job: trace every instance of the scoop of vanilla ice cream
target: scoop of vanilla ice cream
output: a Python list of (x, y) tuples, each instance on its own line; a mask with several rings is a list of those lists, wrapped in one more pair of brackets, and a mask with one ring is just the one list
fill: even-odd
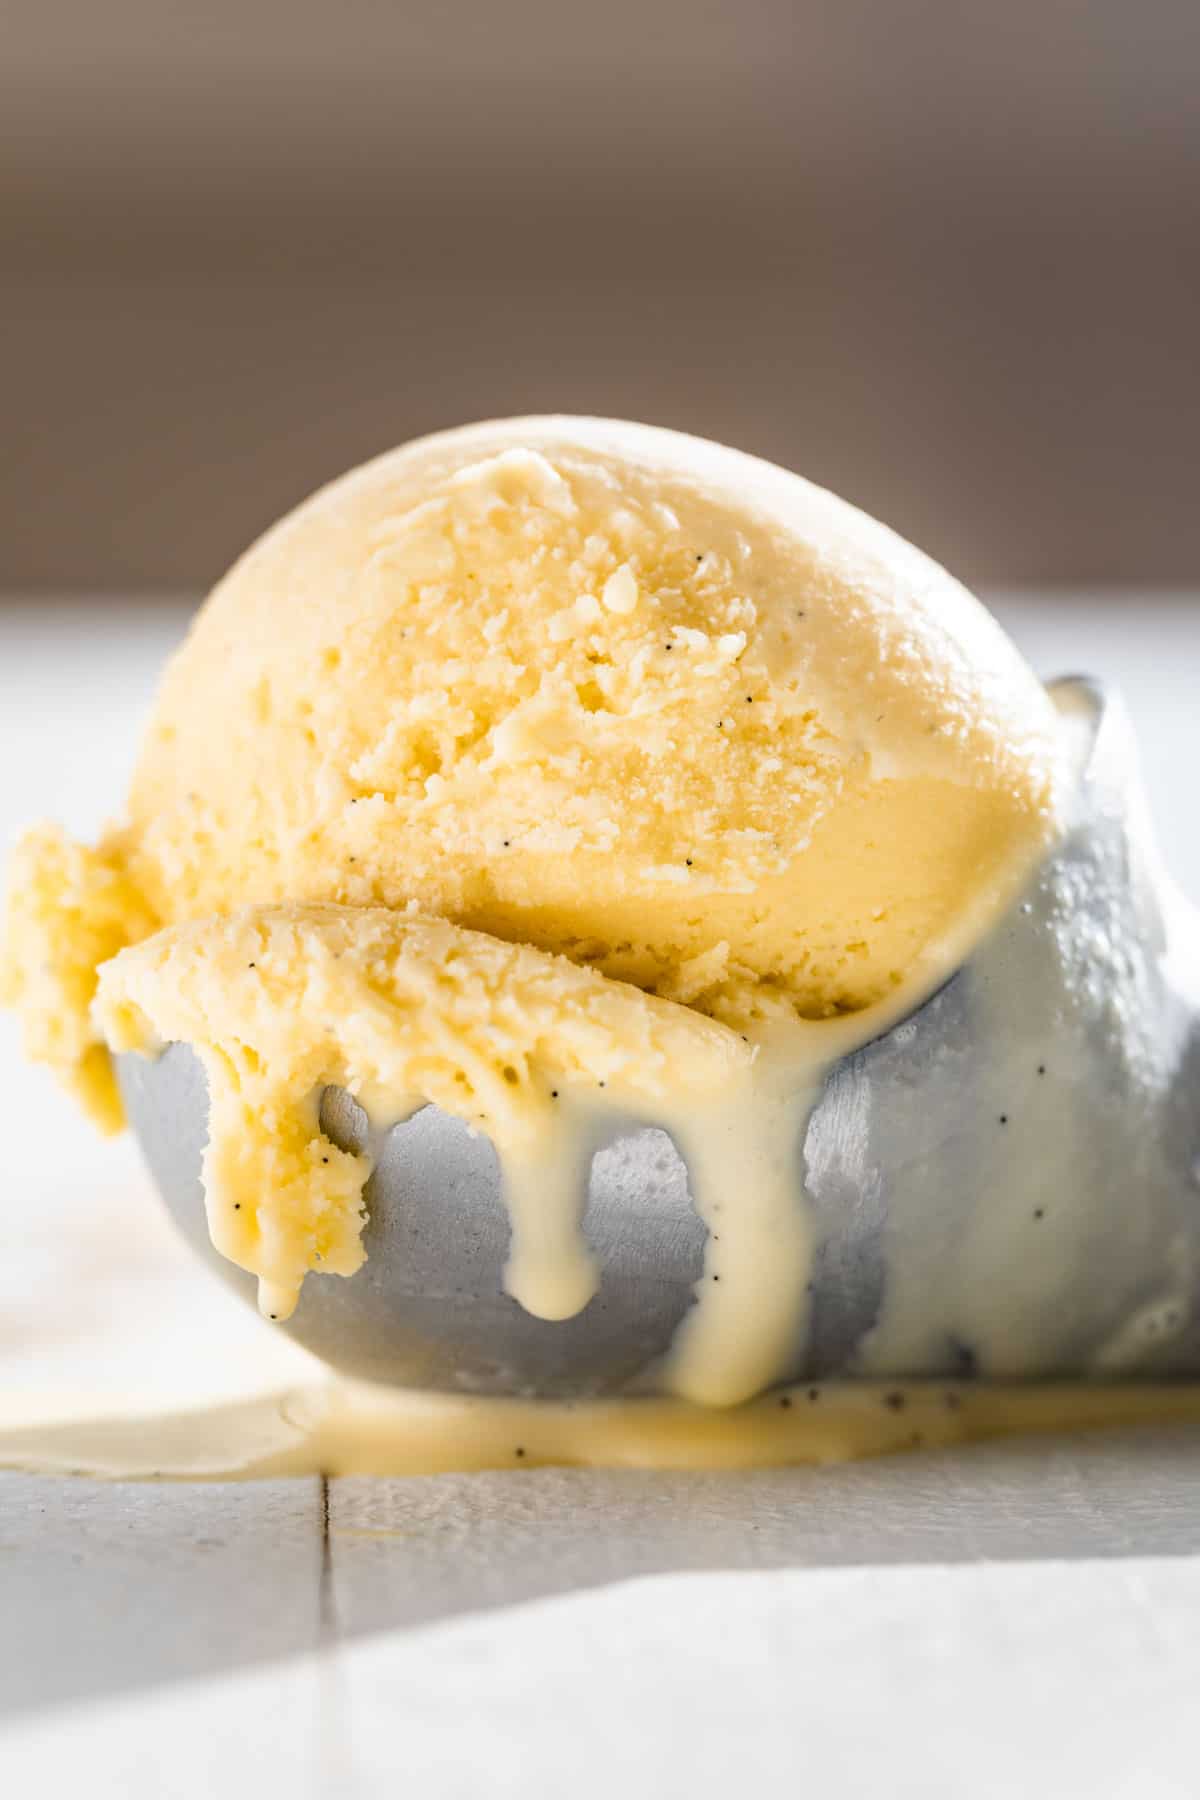
[(878, 523), (795, 475), (723, 447), (656, 428), (552, 416), (469, 426), (408, 445), (334, 482), (269, 531), (218, 585), (165, 675), (122, 824), (93, 847), (71, 844), (51, 827), (30, 833), (11, 866), (0, 997), (23, 1012), (31, 1054), (54, 1064), (106, 1126), (121, 1118), (107, 1051), (91, 1009), (99, 964), (161, 927), (265, 905), (326, 904), (419, 913), (570, 959), (749, 1032), (778, 1018), (820, 1018), (867, 1007), (966, 950), (1023, 879), (1054, 827), (1059, 762), (1055, 713), (1041, 685), (982, 607), (939, 567)]
[(982, 607), (941, 569), (882, 526), (796, 476), (726, 448), (646, 426), (552, 416), (484, 424), (431, 437), (380, 458), (321, 491), (257, 542), (216, 589), (167, 675), (131, 791), (133, 878), (165, 923), (260, 903), (321, 902), (417, 909), (500, 937), (544, 948), (739, 1025), (779, 1009), (815, 1017), (864, 1006), (896, 986), (976, 895), (1026, 867), (1053, 813), (1054, 715), (1041, 686)]
[(45, 828), (28, 836), (14, 861), (0, 992), (23, 1011), (30, 1050), (55, 1065), (105, 1125), (120, 1122), (110, 1054), (188, 1041), (203, 1061), (209, 1092), (205, 1198), (217, 1249), (258, 1276), (263, 1310), (286, 1318), (308, 1272), (351, 1274), (360, 1264), (370, 1154), (341, 1150), (322, 1129), (321, 1093), (343, 1086), (367, 1109), (376, 1137), (428, 1100), (494, 1141), (512, 1230), (506, 1289), (541, 1318), (574, 1317), (595, 1293), (598, 1271), (582, 1225), (581, 1175), (598, 1118), (652, 1117), (687, 1146), (690, 1192), (710, 1232), (705, 1278), (678, 1348), (677, 1390), (706, 1400), (741, 1400), (776, 1378), (801, 1327), (813, 1243), (794, 1170), (800, 1120), (845, 1032), (808, 1022), (844, 1013), (856, 1044), (956, 965), (1027, 875), (1057, 824), (1059, 737), (1053, 704), (987, 613), (945, 573), (883, 527), (795, 476), (721, 447), (638, 425), (553, 417), (471, 426), (405, 447), (332, 484), (268, 533), (219, 584), (165, 676), (122, 824), (92, 848)]

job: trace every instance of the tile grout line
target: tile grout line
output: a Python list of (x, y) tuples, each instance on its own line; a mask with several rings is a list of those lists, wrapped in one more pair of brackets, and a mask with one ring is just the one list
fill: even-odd
[(330, 1483), (327, 1475), (320, 1474), (320, 1492), (321, 1553), (318, 1592), (318, 1624), (319, 1638), (322, 1649), (336, 1648), (337, 1638), (333, 1589), (332, 1553), (330, 1523)]
[(350, 1726), (350, 1703), (337, 1618), (330, 1521), (332, 1484), (324, 1472), (319, 1477), (321, 1553), (318, 1583), (318, 1698), (314, 1724), (313, 1796), (357, 1792), (354, 1773), (354, 1748)]

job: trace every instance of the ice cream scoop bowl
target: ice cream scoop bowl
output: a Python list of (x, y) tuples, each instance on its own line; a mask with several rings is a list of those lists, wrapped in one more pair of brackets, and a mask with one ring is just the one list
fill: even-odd
[[(1044, 1378), (1200, 1373), (1200, 1000), (1194, 973), (1200, 927), (1160, 874), (1143, 824), (1131, 736), (1120, 705), (1084, 680), (1057, 684), (1056, 697), (1087, 742), (1066, 826), (1021, 897), (948, 983), (899, 1024), (832, 1066), (796, 1144), (796, 1206), (810, 1209), (816, 1236), (810, 1299), (779, 1381), (840, 1375)], [(285, 1330), (338, 1371), (376, 1381), (435, 1390), (565, 1397), (657, 1389), (704, 1272), (707, 1229), (692, 1204), (687, 1163), (666, 1131), (644, 1120), (612, 1121), (592, 1146), (583, 1227), (601, 1273), (595, 1297), (572, 1319), (549, 1321), (527, 1314), (503, 1288), (510, 1233), (496, 1154), (488, 1139), (430, 1105), (374, 1143), (363, 1268), (350, 1278), (311, 1273)], [(176, 1043), (155, 1059), (125, 1054), (117, 1066), (126, 1108), (162, 1197), (180, 1229), (215, 1271), (254, 1303), (255, 1280), (218, 1254), (209, 1240), (201, 1178), (208, 1106), (203, 1071), (189, 1047)], [(325, 1090), (321, 1126), (343, 1148), (362, 1149), (371, 1131), (365, 1114), (345, 1091)]]

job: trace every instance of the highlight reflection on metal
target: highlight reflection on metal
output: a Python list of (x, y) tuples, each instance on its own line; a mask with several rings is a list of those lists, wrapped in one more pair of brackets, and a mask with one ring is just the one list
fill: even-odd
[[(811, 1327), (797, 1343), (789, 1378), (837, 1373), (1045, 1376), (1096, 1371), (1200, 1372), (1200, 1008), (1165, 965), (1162, 891), (1136, 827), (1137, 788), (1124, 716), (1085, 682), (1072, 685), (1093, 716), (1093, 742), (1071, 826), (1015, 908), (956, 976), (908, 1020), (833, 1068), (804, 1140), (805, 1185), (819, 1222)], [(596, 1148), (584, 1225), (603, 1272), (598, 1294), (576, 1319), (550, 1323), (528, 1316), (501, 1288), (509, 1234), (493, 1147), (432, 1106), (386, 1135), (368, 1190), (367, 1265), (351, 1279), (310, 1274), (287, 1331), (339, 1371), (422, 1388), (566, 1396), (654, 1386), (655, 1367), (689, 1305), (703, 1263), (704, 1229), (690, 1205), (685, 1164), (664, 1131), (633, 1124)], [(167, 1206), (196, 1251), (253, 1304), (255, 1282), (211, 1249), (199, 1176), (208, 1105), (200, 1063), (179, 1044), (155, 1060), (121, 1057), (118, 1072), (131, 1121)], [(325, 1129), (347, 1148), (362, 1144), (367, 1120), (346, 1094), (329, 1089), (322, 1109)], [(1131, 943), (1145, 950), (1138, 969), (1113, 965)]]

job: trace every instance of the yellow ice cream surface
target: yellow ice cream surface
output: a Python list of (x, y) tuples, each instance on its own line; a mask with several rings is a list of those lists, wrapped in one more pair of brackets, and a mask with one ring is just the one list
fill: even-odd
[[(491, 1137), (510, 1180), (518, 1280), (545, 1315), (568, 1316), (591, 1296), (592, 1270), (578, 1249), (575, 1181), (559, 1184), (566, 1214), (554, 1205), (556, 1151), (573, 1162), (582, 1154), (580, 1111), (598, 1103), (636, 1113), (679, 1093), (724, 1098), (745, 1085), (756, 1054), (739, 1033), (552, 955), (427, 920), (384, 911), (311, 906), (260, 910), (168, 928), (105, 965), (95, 1008), (97, 1025), (115, 1050), (153, 1052), (167, 1041), (186, 1041), (201, 1054), (211, 1093), (205, 1184), (212, 1241), (223, 1254), (260, 1277), (263, 1311), (287, 1317), (308, 1270), (351, 1275), (362, 1263), (363, 1189), (371, 1158), (342, 1151), (321, 1131), (318, 1108), (326, 1085), (344, 1086), (385, 1127), (430, 1101)], [(524, 1207), (519, 1187), (526, 1155), (537, 1182)]]
[(131, 794), (133, 872), (164, 923), (265, 903), (312, 901), (421, 910), (512, 941), (534, 944), (737, 1024), (782, 1010), (815, 1017), (861, 1007), (896, 987), (972, 895), (1027, 862), (1051, 817), (1053, 716), (1042, 688), (982, 608), (942, 570), (880, 525), (797, 477), (721, 447), (646, 427), (546, 418), (467, 428), (404, 447), (333, 484), (268, 533), (219, 585), (168, 672)]
[(71, 842), (56, 827), (45, 825), (28, 832), (14, 852), (8, 871), (7, 922), (0, 960), (0, 1003), (20, 1010), (28, 1056), (51, 1066), (102, 1129), (115, 1132), (122, 1124), (122, 1109), (107, 1048), (90, 1015), (99, 965), (155, 929), (155, 918), (129, 876), (125, 841), (114, 833), (94, 849)]

